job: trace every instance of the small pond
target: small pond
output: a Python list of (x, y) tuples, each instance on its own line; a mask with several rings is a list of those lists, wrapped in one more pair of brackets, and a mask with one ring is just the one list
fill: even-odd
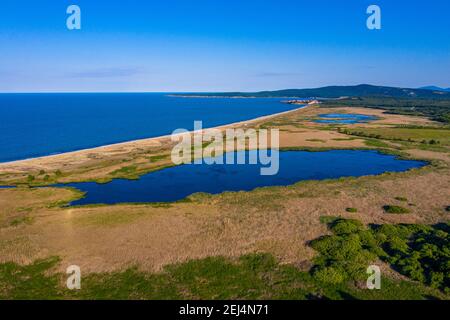
[(333, 113), (331, 114), (321, 114), (320, 113), (319, 118), (321, 118), (313, 121), (317, 123), (332, 124), (348, 124), (365, 123), (379, 119), (375, 116), (366, 115), (358, 114), (347, 114)]

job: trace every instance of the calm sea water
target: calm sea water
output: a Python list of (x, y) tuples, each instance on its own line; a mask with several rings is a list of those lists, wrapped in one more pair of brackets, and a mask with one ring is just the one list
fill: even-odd
[(164, 202), (180, 200), (194, 193), (201, 192), (216, 194), (226, 191), (246, 191), (265, 186), (280, 186), (289, 185), (302, 180), (311, 180), (380, 174), (386, 172), (400, 172), (426, 165), (419, 161), (401, 160), (391, 155), (382, 154), (374, 151), (362, 151), (339, 150), (335, 151), (315, 152), (298, 151), (280, 152), (279, 172), (275, 176), (260, 176), (260, 165), (208, 165), (204, 164), (198, 165), (190, 164), (173, 167), (146, 174), (138, 180), (130, 180), (118, 179), (106, 184), (99, 184), (91, 182), (83, 183), (75, 183), (64, 185), (76, 188), (87, 193), (85, 198), (73, 202), (72, 205), (100, 204), (111, 204), (131, 202)]
[(319, 117), (321, 119), (315, 120), (316, 123), (333, 124), (347, 124), (364, 123), (372, 121), (377, 120), (377, 117), (368, 115), (356, 114), (344, 114), (335, 113), (331, 114), (320, 114)]
[(193, 129), (193, 121), (202, 120), (205, 127), (212, 127), (294, 109), (298, 106), (281, 103), (279, 99), (214, 99), (170, 97), (166, 94), (154, 93), (119, 93), (115, 94), (0, 94), (0, 162), (4, 162), (65, 152), (115, 143), (169, 134), (176, 128)]

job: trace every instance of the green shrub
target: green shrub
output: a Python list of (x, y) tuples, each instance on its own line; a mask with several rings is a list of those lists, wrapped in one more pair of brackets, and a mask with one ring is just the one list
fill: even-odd
[(395, 265), (399, 270), (400, 272), (414, 280), (420, 281), (421, 282), (425, 282), (426, 279), (424, 274), (424, 270), (416, 256), (418, 255), (414, 254), (410, 257), (405, 257), (407, 258), (399, 259), (395, 264)]
[(392, 205), (387, 205), (383, 207), (383, 208), (386, 213), (395, 214), (405, 214), (410, 213), (410, 210), (406, 208), (400, 206)]
[(387, 250), (392, 253), (396, 253), (407, 254), (409, 247), (406, 240), (402, 239), (398, 237), (394, 236), (388, 241), (386, 243)]
[(358, 209), (356, 208), (348, 207), (350, 208), (346, 208), (346, 211), (350, 213), (354, 213), (358, 212)]
[(340, 284), (346, 280), (345, 270), (344, 272), (343, 270), (333, 267), (324, 267), (318, 269), (313, 273), (313, 277), (318, 281), (324, 283), (331, 284), (335, 285)]
[(385, 253), (381, 247), (381, 243), (384, 241), (381, 241), (377, 238), (372, 230), (365, 230), (358, 233), (358, 234), (361, 240), (362, 246), (363, 248), (375, 253), (379, 256), (383, 256), (386, 254)]
[(355, 233), (356, 232), (363, 230), (363, 225), (360, 221), (352, 219), (338, 219), (331, 225), (331, 229), (334, 233), (338, 235)]
[(403, 197), (395, 197), (395, 201), (396, 200), (404, 202), (407, 202), (409, 200), (407, 198)]
[(445, 278), (444, 273), (440, 272), (431, 272), (430, 275), (430, 286), (436, 288), (440, 288), (444, 282)]
[(310, 242), (311, 247), (320, 253), (324, 255), (329, 256), (330, 254), (338, 245), (336, 241), (334, 236), (324, 236)]

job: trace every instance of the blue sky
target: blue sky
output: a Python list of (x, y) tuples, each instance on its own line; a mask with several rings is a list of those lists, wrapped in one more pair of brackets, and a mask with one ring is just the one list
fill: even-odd
[[(446, 0), (338, 0), (265, 0), (261, 1), (245, 0), (148, 0), (107, 1), (99, 0), (2, 0), (0, 4), (0, 92), (39, 92), (138, 91), (174, 92), (203, 91), (253, 91), (366, 83), (407, 87), (417, 87), (427, 85), (450, 86), (450, 1)], [(382, 10), (382, 30), (373, 31), (366, 29), (366, 8), (371, 4), (378, 4)], [(66, 27), (66, 8), (72, 4), (79, 5), (82, 11), (82, 30), (69, 31)]]

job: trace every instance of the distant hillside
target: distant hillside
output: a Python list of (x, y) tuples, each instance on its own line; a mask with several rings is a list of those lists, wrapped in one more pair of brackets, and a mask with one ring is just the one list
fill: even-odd
[(349, 86), (333, 86), (311, 89), (290, 89), (274, 91), (250, 92), (237, 92), (215, 93), (185, 94), (183, 96), (223, 97), (285, 97), (308, 98), (330, 98), (353, 97), (379, 97), (402, 98), (427, 99), (450, 99), (450, 92), (436, 91), (425, 89), (398, 88), (394, 87), (377, 86), (362, 84), (363, 85)]
[(443, 88), (435, 86), (428, 86), (419, 88), (420, 89), (436, 91), (441, 91), (450, 92), (450, 88)]

